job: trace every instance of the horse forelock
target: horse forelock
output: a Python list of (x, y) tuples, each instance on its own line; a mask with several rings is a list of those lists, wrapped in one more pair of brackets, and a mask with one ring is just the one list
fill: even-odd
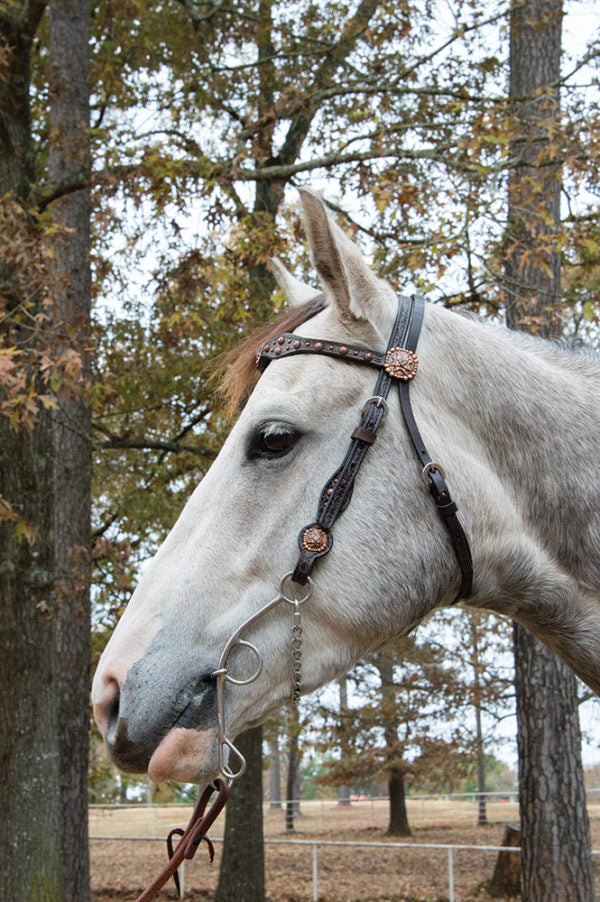
[(214, 375), (218, 382), (217, 391), (223, 402), (226, 414), (231, 418), (237, 414), (258, 380), (260, 374), (256, 366), (257, 353), (262, 344), (279, 332), (293, 332), (303, 324), (323, 310), (326, 305), (325, 294), (318, 294), (306, 303), (283, 311), (265, 324), (255, 329), (236, 346), (222, 355), (217, 362)]

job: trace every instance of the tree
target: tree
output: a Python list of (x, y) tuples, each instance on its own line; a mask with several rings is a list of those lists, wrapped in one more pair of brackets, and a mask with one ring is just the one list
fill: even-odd
[[(233, 785), (227, 806), (223, 852), (219, 881), (215, 898), (216, 902), (261, 902), (265, 897), (265, 882), (263, 846), (262, 795), (262, 761), (260, 750), (262, 743), (262, 727), (256, 727), (238, 736), (237, 745), (247, 763), (246, 772)], [(248, 856), (248, 845), (252, 848), (258, 847), (260, 855)]]
[[(345, 674), (337, 680), (339, 688), (339, 704), (340, 720), (346, 719), (349, 715), (347, 683), (347, 675)], [(348, 806), (351, 804), (350, 797), (350, 787), (346, 784), (342, 784), (338, 790), (338, 804), (342, 806)], [(342, 725), (340, 732), (341, 743), (340, 752), (342, 758), (346, 755), (347, 751), (345, 747), (345, 732)]]
[(45, 2), (4, 4), (0, 10), (0, 175), (2, 234), (0, 249), (1, 374), (0, 431), (0, 504), (2, 627), (1, 671), (2, 693), (2, 755), (5, 771), (2, 782), (3, 837), (0, 867), (2, 897), (83, 901), (89, 897), (87, 838), (87, 757), (89, 650), (89, 417), (82, 352), (89, 345), (89, 199), (87, 189), (67, 198), (71, 176), (85, 180), (89, 167), (87, 54), (89, 15), (85, 2), (50, 2), (49, 51), (44, 87), (49, 97), (50, 117), (45, 129), (36, 121), (41, 144), (36, 153), (32, 132), (32, 48), (44, 26)]
[(408, 822), (405, 794), (403, 766), (402, 760), (398, 760), (397, 746), (398, 742), (398, 729), (399, 725), (395, 700), (394, 661), (391, 655), (381, 652), (375, 657), (375, 665), (380, 675), (382, 692), (383, 727), (388, 757), (389, 824), (386, 833), (391, 836), (410, 836), (411, 832)]
[(279, 742), (279, 724), (276, 722), (271, 722), (268, 727), (269, 769), (269, 811), (282, 810), (281, 797), (281, 758)]
[[(506, 72), (494, 29), (504, 23), (510, 5), (500, 5), (486, 17), (479, 5), (459, 4), (445, 33), (435, 4), (386, 4), (378, 2), (288, 4), (267, 0), (228, 5), (182, 0), (132, 6), (103, 0), (95, 15), (94, 62), (98, 148), (94, 179), (100, 201), (96, 222), (109, 251), (98, 241), (99, 269), (107, 295), (115, 285), (125, 303), (117, 313), (109, 304), (100, 317), (98, 381), (94, 388), (97, 490), (95, 527), (97, 571), (102, 578), (103, 620), (109, 625), (122, 604), (137, 561), (151, 552), (218, 450), (227, 425), (202, 371), (203, 364), (236, 339), (244, 325), (267, 317), (282, 298), (269, 299), (273, 281), (265, 267), (269, 256), (280, 254), (307, 271), (307, 260), (297, 258), (299, 225), (295, 210), (281, 207), (287, 186), (326, 174), (348, 228), (363, 236), (381, 273), (400, 286), (408, 280), (446, 304), (463, 303), (488, 312), (501, 309), (498, 255), (489, 254), (480, 233), (499, 234), (505, 214), (498, 201), (509, 166), (506, 97), (494, 87)], [(595, 107), (583, 103), (571, 105), (572, 139), (566, 151), (570, 165), (593, 190)], [(150, 244), (154, 257), (132, 293), (109, 239), (116, 231), (127, 238), (124, 252), (129, 266), (135, 253)], [(577, 304), (595, 309), (580, 281)], [(139, 128), (142, 108), (150, 120), (147, 128)], [(202, 228), (190, 227), (189, 209)]]
[(490, 747), (496, 727), (505, 717), (514, 715), (514, 660), (507, 652), (512, 650), (512, 634), (509, 622), (483, 611), (468, 609), (460, 612), (440, 613), (435, 617), (440, 626), (444, 623), (447, 631), (445, 641), (452, 639), (451, 652), (453, 659), (461, 664), (459, 669), (462, 684), (460, 705), (465, 715), (461, 720), (461, 744), (471, 759), (474, 779), (472, 789), (478, 791), (478, 825), (487, 824), (486, 798), (487, 760), (486, 749)]
[[(60, 689), (58, 712), (62, 813), (63, 878), (65, 899), (83, 901), (89, 897), (89, 860), (87, 831), (87, 770), (89, 741), (90, 617), (91, 474), (90, 339), (91, 277), (90, 268), (90, 193), (87, 187), (58, 196), (51, 207), (52, 223), (56, 231), (49, 268), (51, 312), (56, 338), (53, 352), (81, 372), (75, 386), (72, 379), (55, 388), (57, 406), (52, 411), (54, 601), (57, 632), (56, 667)], [(64, 185), (89, 173), (89, 41), (90, 21), (89, 0), (51, 0), (49, 44), (50, 60), (50, 137), (48, 155), (48, 178), (51, 185)]]
[(474, 618), (471, 618), (471, 642), (473, 654), (473, 687), (476, 728), (477, 787), (478, 791), (478, 826), (487, 824), (485, 772), (485, 758), (482, 719), (482, 664), (480, 654), (480, 635)]
[(347, 677), (355, 683), (357, 698), (341, 720), (337, 711), (321, 710), (327, 721), (322, 748), (336, 755), (327, 760), (327, 771), (319, 782), (356, 787), (376, 779), (387, 781), (389, 793), (388, 835), (410, 835), (405, 796), (405, 782), (417, 779), (422, 770), (443, 769), (446, 779), (455, 771), (457, 747), (453, 737), (447, 738), (447, 722), (457, 709), (457, 674), (448, 663), (445, 649), (424, 639), (409, 636), (401, 640), (397, 646), (377, 652), (368, 661), (359, 663)]
[(294, 831), (294, 818), (300, 817), (300, 763), (301, 757), (299, 743), (301, 729), (298, 706), (293, 703), (289, 706), (287, 722), (288, 726), (288, 743), (286, 789), (285, 825), (287, 831)]
[[(561, 49), (562, 2), (532, 0), (514, 6), (511, 16), (510, 91), (519, 133), (511, 145), (515, 161), (508, 186), (508, 227), (506, 243), (506, 305), (509, 326), (552, 337), (560, 335), (562, 320), (560, 304), (561, 235), (560, 220), (561, 171), (555, 135), (560, 126), (559, 92)], [(520, 624), (514, 626), (518, 731), (522, 858), (522, 895), (526, 902), (541, 902), (559, 899), (588, 901), (596, 898), (581, 758), (576, 679), (564, 664)]]

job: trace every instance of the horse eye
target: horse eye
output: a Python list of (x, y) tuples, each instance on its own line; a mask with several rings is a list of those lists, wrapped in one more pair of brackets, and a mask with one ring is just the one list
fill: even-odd
[(292, 449), (297, 439), (297, 433), (288, 425), (278, 423), (263, 425), (257, 429), (252, 438), (248, 451), (248, 458), (271, 458), (282, 457)]

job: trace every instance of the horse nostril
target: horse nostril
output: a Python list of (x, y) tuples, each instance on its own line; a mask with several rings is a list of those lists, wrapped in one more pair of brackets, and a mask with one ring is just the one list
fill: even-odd
[(120, 688), (117, 679), (109, 678), (95, 680), (92, 692), (94, 715), (102, 737), (107, 738), (108, 732), (113, 733), (118, 720), (120, 707)]
[(117, 686), (117, 693), (108, 706), (107, 713), (107, 733), (112, 733), (116, 727), (119, 718), (120, 702), (120, 692)]

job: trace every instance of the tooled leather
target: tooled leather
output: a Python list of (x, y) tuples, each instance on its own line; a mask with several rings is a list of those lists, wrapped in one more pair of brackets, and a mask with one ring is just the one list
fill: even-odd
[[(379, 368), (379, 373), (373, 395), (386, 399), (393, 380), (397, 383), (400, 405), (406, 427), (418, 457), (424, 467), (433, 462), (426, 449), (416, 423), (410, 402), (409, 385), (416, 372), (418, 362), (415, 354), (423, 317), (423, 300), (399, 295), (397, 316), (385, 354), (361, 347), (338, 342), (307, 338), (288, 332), (281, 333), (263, 344), (257, 353), (257, 366), (262, 372), (271, 360), (302, 353), (322, 354)], [(363, 412), (360, 424), (352, 433), (351, 442), (344, 461), (327, 482), (320, 496), (316, 521), (303, 529), (298, 538), (300, 554), (292, 579), (305, 584), (317, 559), (328, 553), (333, 543), (331, 527), (350, 502), (357, 473), (369, 447), (373, 444), (384, 415), (383, 407), (371, 401)], [(460, 590), (453, 603), (471, 594), (473, 573), (469, 543), (458, 517), (457, 510), (441, 472), (435, 468), (427, 470), (430, 491), (441, 519), (448, 531), (462, 576)], [(308, 529), (323, 532), (319, 542), (302, 543)], [(310, 550), (306, 544), (319, 546), (317, 550)]]
[[(321, 494), (316, 524), (326, 531), (329, 539), (328, 548), (317, 552), (306, 549), (303, 544), (303, 537), (307, 526), (299, 534), (298, 542), (300, 553), (292, 578), (296, 583), (305, 584), (317, 559), (329, 551), (333, 543), (331, 529), (336, 520), (343, 512), (349, 503), (357, 474), (367, 452), (373, 443), (353, 434), (349, 448), (344, 461), (326, 484)], [(363, 411), (358, 429), (374, 437), (384, 418), (384, 406), (371, 399)], [(412, 299), (403, 298), (409, 303), (399, 303), (397, 315), (388, 345), (388, 350), (397, 346), (405, 335), (412, 310), (413, 303)], [(384, 368), (386, 355), (372, 353), (372, 360), (376, 355), (379, 360), (379, 372), (372, 397), (385, 399), (389, 393), (393, 378)], [(357, 358), (344, 353), (343, 358), (353, 361)], [(298, 346), (294, 353), (301, 353), (305, 350)]]
[(349, 345), (339, 342), (307, 338), (293, 333), (283, 332), (262, 345), (257, 354), (257, 366), (262, 372), (270, 360), (279, 359), (299, 353), (311, 353), (336, 357), (379, 368), (385, 364), (385, 355), (363, 347)]

